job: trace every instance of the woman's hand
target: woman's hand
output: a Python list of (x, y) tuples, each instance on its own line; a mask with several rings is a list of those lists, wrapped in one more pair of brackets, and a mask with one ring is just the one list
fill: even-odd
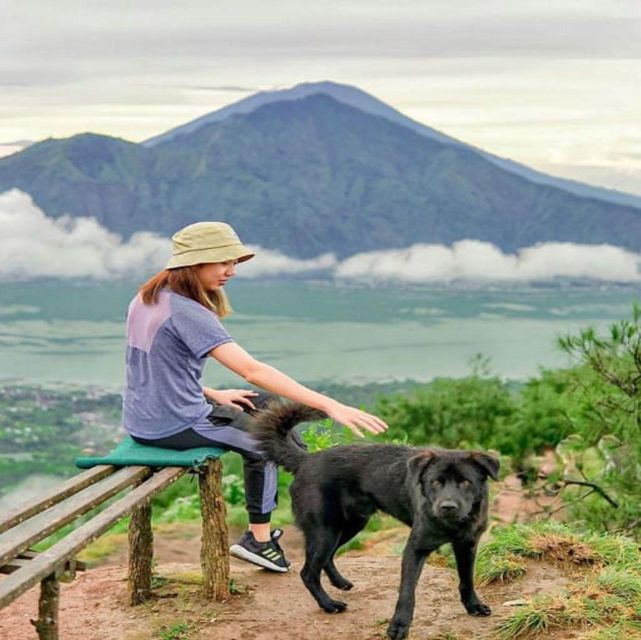
[(356, 435), (362, 438), (364, 435), (361, 430), (361, 428), (374, 434), (379, 434), (384, 432), (388, 429), (388, 425), (382, 420), (376, 416), (356, 408), (336, 402), (324, 410), (328, 416), (348, 428)]
[(203, 387), (203, 392), (206, 397), (219, 404), (231, 406), (242, 411), (246, 407), (252, 409), (256, 409), (250, 398), (260, 394), (252, 390), (240, 389), (215, 390), (207, 387)]

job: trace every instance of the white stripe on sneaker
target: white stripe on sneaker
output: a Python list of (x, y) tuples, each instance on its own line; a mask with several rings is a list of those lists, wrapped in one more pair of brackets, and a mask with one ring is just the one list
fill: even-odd
[(235, 544), (230, 547), (230, 554), (238, 558), (277, 572), (288, 572), (288, 568), (279, 566), (270, 560), (262, 556), (255, 554), (238, 544)]

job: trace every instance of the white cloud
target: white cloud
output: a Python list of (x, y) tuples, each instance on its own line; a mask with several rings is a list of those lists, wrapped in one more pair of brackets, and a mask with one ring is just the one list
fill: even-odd
[[(522, 249), (515, 254), (506, 254), (492, 244), (475, 240), (462, 240), (449, 247), (442, 245), (417, 244), (405, 249), (382, 250), (357, 254), (339, 263), (332, 252), (307, 260), (290, 258), (277, 251), (254, 246), (256, 257), (238, 268), (238, 277), (248, 279), (281, 274), (295, 274), (325, 271), (339, 279), (379, 280), (412, 282), (485, 281), (536, 281), (565, 278), (621, 282), (641, 282), (641, 256), (611, 245), (579, 245), (571, 243), (545, 243)], [(137, 232), (126, 242), (100, 225), (94, 218), (65, 216), (55, 219), (47, 217), (33, 202), (29, 195), (15, 189), (0, 195), (0, 281), (23, 280), (42, 278), (91, 278), (99, 280), (131, 276), (138, 278), (163, 268), (171, 252), (170, 240), (150, 232)]]
[(243, 264), (238, 270), (237, 275), (244, 278), (254, 278), (269, 275), (275, 275), (281, 273), (300, 273), (331, 269), (337, 265), (337, 259), (333, 253), (326, 253), (312, 259), (304, 260), (289, 258), (280, 252), (263, 248), (258, 246), (248, 245), (256, 254), (255, 258)]
[[(57, 219), (49, 218), (33, 202), (29, 195), (15, 189), (0, 195), (0, 281), (33, 279), (45, 277), (60, 278), (91, 278), (101, 280), (120, 277), (147, 275), (163, 268), (171, 252), (171, 240), (150, 232), (137, 232), (125, 243), (120, 236), (107, 230), (93, 218), (64, 216)], [(258, 255), (239, 269), (238, 277), (250, 278), (281, 273), (299, 273), (333, 268), (337, 261), (333, 254), (326, 254), (310, 260), (291, 259), (276, 251), (253, 247)]]
[(47, 277), (60, 278), (82, 278), (106, 279), (147, 271), (153, 266), (161, 266), (169, 254), (170, 244), (168, 240), (151, 233), (143, 232), (135, 234), (124, 244), (119, 236), (108, 231), (93, 218), (64, 216), (57, 219), (48, 218), (33, 202), (29, 195), (15, 189), (0, 195), (0, 280), (17, 280)]
[(442, 245), (417, 244), (407, 249), (377, 251), (358, 254), (342, 262), (334, 274), (341, 279), (392, 280), (418, 283), (461, 280), (466, 281), (542, 281), (557, 278), (590, 279), (601, 281), (636, 282), (641, 280), (639, 269), (641, 256), (611, 245), (579, 245), (571, 243), (543, 243), (519, 250), (516, 254), (505, 254), (498, 248), (490, 243), (473, 240), (462, 240), (449, 247)]

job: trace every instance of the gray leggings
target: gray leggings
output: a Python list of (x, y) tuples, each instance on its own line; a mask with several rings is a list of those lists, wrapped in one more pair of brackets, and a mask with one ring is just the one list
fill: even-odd
[[(243, 457), (244, 467), (244, 484), (249, 522), (253, 524), (267, 523), (277, 503), (278, 478), (277, 467), (274, 463), (265, 461), (257, 447), (257, 443), (249, 431), (251, 416), (260, 412), (269, 401), (278, 397), (273, 394), (259, 391), (259, 395), (250, 398), (256, 409), (235, 409), (228, 405), (223, 405), (207, 400), (212, 406), (212, 411), (207, 417), (212, 427), (198, 427), (198, 432), (190, 428), (177, 434), (165, 438), (150, 440), (133, 437), (136, 441), (146, 445), (182, 450), (206, 446), (215, 446), (240, 453)], [(305, 447), (299, 439), (295, 438), (300, 446)]]

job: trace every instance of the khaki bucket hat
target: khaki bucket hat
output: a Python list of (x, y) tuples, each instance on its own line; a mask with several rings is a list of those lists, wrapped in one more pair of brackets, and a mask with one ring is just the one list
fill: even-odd
[(229, 260), (237, 260), (241, 262), (251, 259), (255, 254), (242, 244), (236, 233), (230, 225), (222, 222), (199, 222), (187, 226), (175, 233), (172, 237), (173, 246), (171, 257), (165, 269), (171, 269), (204, 263), (223, 262)]

